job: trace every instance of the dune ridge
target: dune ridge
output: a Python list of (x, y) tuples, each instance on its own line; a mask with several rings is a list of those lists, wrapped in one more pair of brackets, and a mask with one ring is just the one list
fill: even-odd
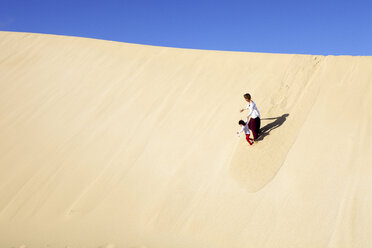
[[(0, 247), (149, 247), (287, 247), (368, 247), (372, 242), (372, 131), (372, 85), (372, 57), (346, 56), (326, 56), (207, 51), (147, 46), (82, 38), (25, 33), (0, 32)], [(238, 120), (246, 116), (238, 110), (246, 105), (241, 95), (250, 92), (261, 113), (263, 134), (260, 141), (250, 147), (243, 137), (237, 139)]]

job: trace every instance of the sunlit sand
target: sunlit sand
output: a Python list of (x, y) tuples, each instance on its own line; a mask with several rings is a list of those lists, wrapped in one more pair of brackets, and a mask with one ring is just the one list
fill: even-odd
[[(19, 247), (165, 248), (170, 247), (211, 248), (372, 247), (372, 57), (289, 55), (192, 50), (146, 46), (81, 38), (23, 33), (0, 32), (0, 247)], [(246, 105), (242, 94), (249, 92), (261, 112), (263, 135), (252, 147), (235, 133), (239, 130), (238, 120), (247, 117), (238, 111)]]

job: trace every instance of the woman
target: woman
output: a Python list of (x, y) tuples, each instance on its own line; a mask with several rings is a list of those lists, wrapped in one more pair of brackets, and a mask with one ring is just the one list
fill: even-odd
[(251, 97), (249, 93), (243, 95), (245, 99), (248, 103), (247, 107), (245, 109), (241, 109), (240, 112), (246, 111), (244, 110), (246, 109), (250, 110), (249, 111), (247, 118), (247, 121), (250, 116), (251, 118), (248, 123), (248, 126), (251, 131), (252, 131), (254, 140), (256, 141), (259, 135), (260, 131), (260, 125), (261, 123), (260, 118), (260, 114), (255, 103), (251, 100)]

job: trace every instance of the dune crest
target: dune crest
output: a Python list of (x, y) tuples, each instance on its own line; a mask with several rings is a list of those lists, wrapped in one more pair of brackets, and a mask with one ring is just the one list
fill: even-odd
[[(372, 57), (292, 55), (209, 51), (156, 47), (72, 37), (23, 33), (0, 32), (0, 247), (226, 247), (368, 247), (372, 242), (372, 131), (372, 69)], [(260, 141), (250, 147), (243, 137), (237, 139), (238, 121), (246, 116), (238, 110), (246, 105), (242, 95), (250, 92), (261, 113), (263, 134)]]

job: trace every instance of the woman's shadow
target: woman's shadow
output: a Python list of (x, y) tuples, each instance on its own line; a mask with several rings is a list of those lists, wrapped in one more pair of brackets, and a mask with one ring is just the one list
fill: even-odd
[(270, 133), (272, 130), (277, 128), (281, 126), (286, 120), (289, 115), (290, 114), (283, 114), (283, 115), (279, 117), (269, 118), (264, 118), (260, 120), (274, 120), (273, 122), (269, 123), (261, 128), (260, 129), (260, 133), (258, 138), (256, 139), (259, 140), (263, 140), (266, 136), (270, 135)]

